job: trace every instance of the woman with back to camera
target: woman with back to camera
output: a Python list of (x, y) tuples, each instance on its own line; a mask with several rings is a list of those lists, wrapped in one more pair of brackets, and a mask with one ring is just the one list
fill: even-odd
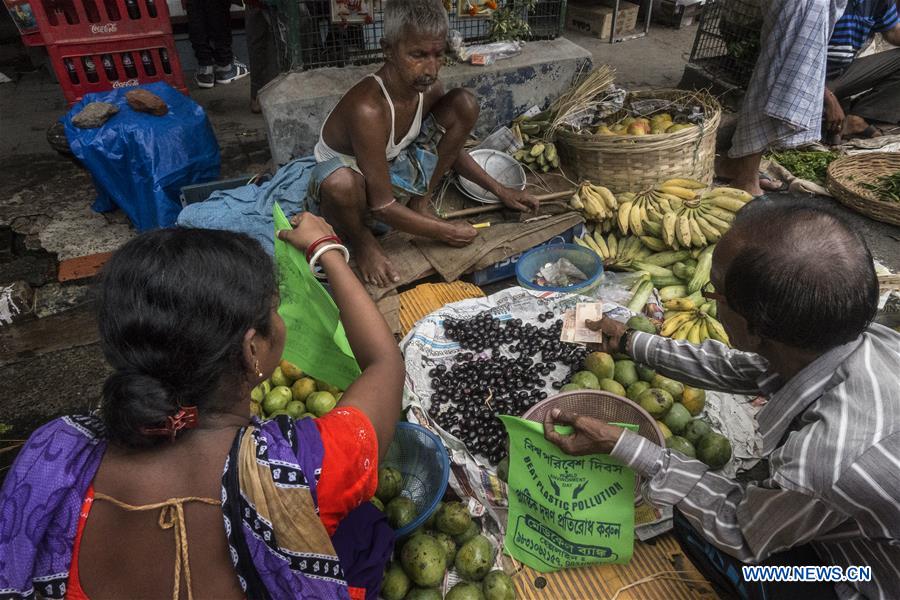
[[(285, 416), (263, 423), (250, 417), (249, 392), (279, 364), (285, 341), (285, 326), (277, 312), (278, 292), (272, 260), (251, 237), (222, 231), (169, 229), (144, 234), (124, 245), (106, 265), (100, 289), (99, 318), (102, 349), (115, 372), (106, 381), (99, 415), (63, 417), (46, 424), (28, 439), (0, 489), (0, 596), (104, 600), (127, 598), (314, 598), (318, 599), (375, 597), (394, 538), (381, 513), (367, 502), (376, 488), (378, 459), (386, 453), (399, 417), (404, 370), (401, 354), (387, 325), (340, 252), (328, 251), (321, 255), (347, 335), (362, 372), (332, 412), (319, 419), (294, 420)], [(291, 220), (295, 228), (278, 235), (302, 251), (333, 232), (324, 220), (306, 213)]]

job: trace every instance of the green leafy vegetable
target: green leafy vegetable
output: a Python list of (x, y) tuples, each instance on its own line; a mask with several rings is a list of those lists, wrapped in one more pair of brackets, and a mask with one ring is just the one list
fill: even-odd
[(877, 178), (875, 183), (861, 183), (860, 185), (866, 189), (875, 192), (881, 200), (896, 202), (900, 202), (900, 170), (891, 174), (883, 176)]
[(795, 177), (821, 184), (825, 183), (828, 165), (838, 157), (837, 153), (831, 152), (790, 150), (769, 154), (767, 158), (775, 161), (792, 173)]

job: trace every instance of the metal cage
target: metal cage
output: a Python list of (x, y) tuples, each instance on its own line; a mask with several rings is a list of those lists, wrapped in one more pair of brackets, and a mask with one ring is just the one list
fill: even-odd
[[(281, 71), (304, 70), (333, 66), (360, 65), (381, 61), (383, 57), (380, 42), (383, 35), (383, 11), (378, 1), (371, 18), (354, 22), (336, 22), (332, 15), (333, 0), (270, 0), (266, 5), (271, 12)], [(554, 39), (561, 34), (561, 18), (565, 11), (565, 0), (508, 0), (499, 2), (502, 8), (508, 5), (515, 10), (521, 10), (531, 30), (531, 39)], [(490, 38), (491, 18), (458, 15), (459, 0), (454, 0), (450, 3), (450, 29), (459, 31), (466, 42), (486, 41)]]
[(762, 23), (761, 0), (709, 0), (702, 14), (690, 58), (690, 63), (697, 65), (714, 77), (726, 83), (743, 88), (748, 84), (759, 54)]

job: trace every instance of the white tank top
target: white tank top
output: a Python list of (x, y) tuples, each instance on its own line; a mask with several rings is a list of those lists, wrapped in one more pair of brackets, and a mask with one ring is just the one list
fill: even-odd
[[(390, 108), (391, 116), (391, 125), (390, 134), (385, 151), (386, 158), (389, 162), (396, 158), (403, 150), (415, 141), (421, 130), (424, 95), (420, 91), (417, 111), (409, 130), (399, 143), (395, 143), (395, 107), (382, 79), (377, 74), (370, 74), (366, 76), (374, 78), (381, 88)], [(331, 115), (331, 111), (323, 123), (317, 143), (314, 149), (314, 154), (317, 162), (321, 163), (338, 156), (353, 159), (354, 157), (342, 154), (331, 149), (324, 140), (324, 127)]]

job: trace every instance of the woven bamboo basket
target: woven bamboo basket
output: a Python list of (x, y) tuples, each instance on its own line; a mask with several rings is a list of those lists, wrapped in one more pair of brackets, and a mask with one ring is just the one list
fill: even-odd
[[(669, 178), (688, 177), (710, 184), (714, 176), (716, 132), (721, 118), (721, 108), (718, 102), (707, 93), (676, 90), (655, 90), (630, 93), (626, 100), (626, 108), (632, 100), (658, 99), (702, 105), (708, 117), (698, 126), (669, 134), (634, 136), (598, 136), (588, 133), (578, 133), (562, 128), (557, 130), (556, 139), (560, 154), (567, 165), (574, 170), (579, 180), (590, 180), (607, 187), (615, 193), (640, 191)], [(613, 121), (627, 115), (622, 111), (612, 117)]]
[(875, 183), (879, 177), (892, 174), (900, 170), (900, 153), (867, 153), (839, 158), (830, 164), (827, 171), (827, 187), (834, 197), (847, 207), (872, 219), (900, 226), (900, 203), (878, 199), (876, 192), (863, 188), (862, 183)]

